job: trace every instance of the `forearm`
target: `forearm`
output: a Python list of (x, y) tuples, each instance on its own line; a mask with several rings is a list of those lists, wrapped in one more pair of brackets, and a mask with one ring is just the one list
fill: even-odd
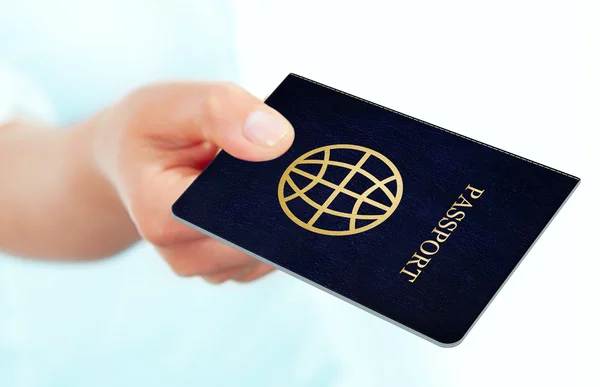
[(0, 250), (20, 256), (69, 260), (93, 259), (111, 255), (129, 246), (139, 238), (136, 230), (113, 189), (95, 166), (92, 156), (92, 132), (84, 126), (67, 131), (41, 127), (31, 124), (13, 123), (0, 128)]

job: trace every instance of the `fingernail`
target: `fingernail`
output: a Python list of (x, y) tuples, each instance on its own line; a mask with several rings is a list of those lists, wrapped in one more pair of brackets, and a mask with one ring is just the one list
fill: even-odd
[(264, 111), (254, 111), (248, 115), (243, 128), (243, 134), (248, 140), (257, 145), (265, 147), (273, 147), (292, 131), (292, 128), (288, 121), (280, 116)]

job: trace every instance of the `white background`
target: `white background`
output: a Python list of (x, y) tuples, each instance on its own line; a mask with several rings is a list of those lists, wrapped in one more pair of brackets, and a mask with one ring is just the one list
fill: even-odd
[[(594, 1), (424, 1), (233, 1), (237, 20), (237, 45), (240, 56), (243, 86), (260, 96), (266, 96), (291, 71), (580, 177), (581, 185), (462, 344), (454, 349), (439, 349), (419, 338), (410, 344), (431, 355), (430, 373), (443, 372), (448, 385), (465, 386), (537, 385), (542, 386), (598, 386), (600, 266), (599, 158), (598, 141), (600, 94), (598, 45), (600, 36), (598, 7)], [(331, 296), (332, 301), (347, 314), (361, 319), (365, 312), (354, 312)], [(381, 324), (384, 333), (398, 328)], [(403, 358), (391, 360), (401, 366)]]

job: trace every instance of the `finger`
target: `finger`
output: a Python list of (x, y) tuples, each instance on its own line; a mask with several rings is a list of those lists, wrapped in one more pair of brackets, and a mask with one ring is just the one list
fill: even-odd
[(253, 281), (266, 275), (271, 272), (275, 271), (275, 268), (271, 266), (261, 262), (251, 270), (247, 273), (236, 278), (235, 279), (236, 282), (245, 283)]
[(186, 277), (212, 275), (232, 269), (240, 270), (247, 266), (254, 265), (257, 261), (251, 257), (239, 251), (216, 240), (204, 236), (202, 239), (185, 244), (166, 247), (157, 247), (159, 252), (178, 275)]
[(126, 105), (135, 117), (134, 122), (147, 137), (169, 146), (185, 146), (203, 141), (210, 141), (235, 157), (251, 161), (269, 160), (278, 157), (291, 146), (294, 136), (294, 131), (291, 125), (281, 114), (238, 86), (228, 83), (196, 83), (191, 82), (151, 86), (134, 93)]
[(244, 276), (251, 272), (258, 264), (258, 262), (256, 262), (240, 267), (235, 267), (219, 272), (207, 275), (203, 275), (202, 278), (208, 282), (214, 284), (220, 284), (225, 282), (229, 280)]
[(210, 238), (173, 218), (171, 211), (171, 206), (191, 184), (196, 177), (196, 170), (173, 169), (162, 173), (143, 184), (138, 183), (139, 189), (133, 189), (128, 206), (131, 216), (141, 237), (157, 247), (176, 247), (200, 240), (210, 240)]
[[(126, 156), (130, 158), (120, 167), (123, 174), (119, 191), (122, 200), (137, 228), (139, 235), (153, 244), (161, 246), (198, 239), (203, 235), (173, 219), (171, 212), (171, 206), (191, 184), (197, 177), (200, 169), (204, 168), (213, 158), (216, 152), (215, 146), (207, 142), (176, 151), (172, 150), (163, 152), (157, 168), (157, 161), (150, 159), (135, 159), (132, 151)], [(173, 163), (177, 163), (176, 158), (190, 166), (172, 167)]]

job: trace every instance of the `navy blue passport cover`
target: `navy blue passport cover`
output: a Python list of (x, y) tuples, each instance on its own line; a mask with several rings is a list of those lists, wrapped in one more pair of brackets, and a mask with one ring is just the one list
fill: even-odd
[(222, 151), (174, 204), (172, 210), (178, 220), (393, 323), (443, 346), (458, 345), (577, 185), (578, 178), (290, 73), (265, 102), (283, 114), (295, 128), (295, 140), (290, 150), (277, 160), (258, 163), (240, 161)]

